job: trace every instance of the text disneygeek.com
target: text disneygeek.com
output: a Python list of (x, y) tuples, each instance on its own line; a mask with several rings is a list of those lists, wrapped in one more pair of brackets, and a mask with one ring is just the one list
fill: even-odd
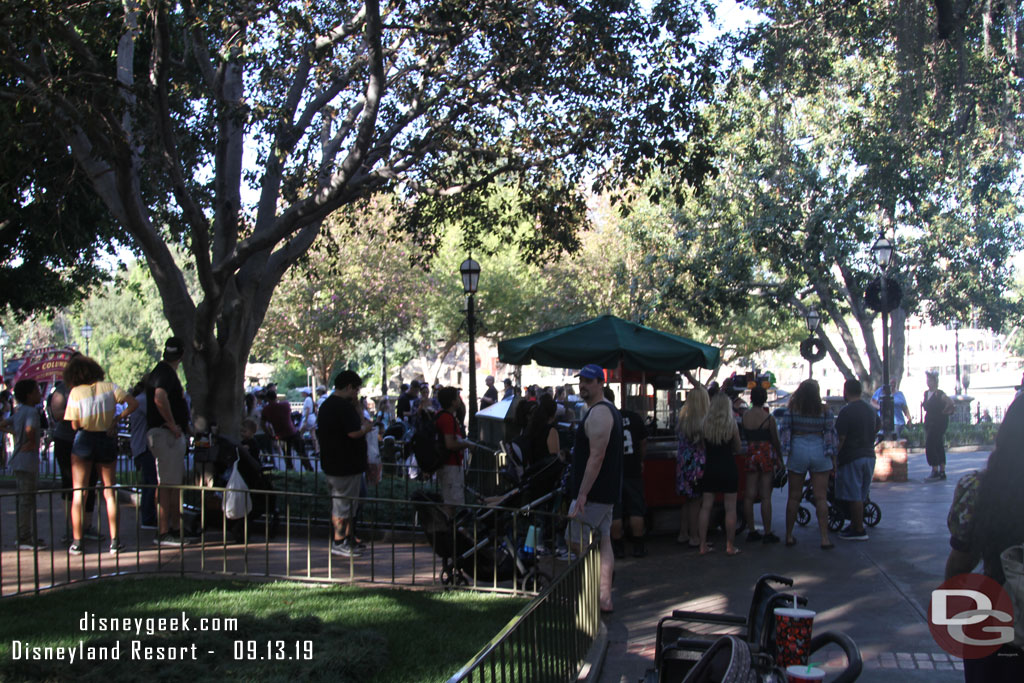
[[(205, 655), (229, 656), (236, 660), (308, 660), (313, 658), (313, 642), (306, 640), (233, 640), (231, 653), (222, 653), (202, 648), (195, 643), (187, 645), (161, 645), (158, 637), (154, 642), (133, 637), (101, 644), (89, 644), (84, 639), (71, 646), (50, 646), (23, 640), (14, 640), (11, 644), (11, 656), (14, 661), (53, 660), (71, 663), (86, 661), (130, 659), (148, 661), (198, 660)], [(238, 630), (238, 620), (234, 618), (207, 617), (191, 618), (183, 612), (178, 616), (145, 618), (103, 617), (85, 611), (78, 623), (79, 631), (91, 633), (129, 634), (136, 637), (195, 632), (229, 632)]]

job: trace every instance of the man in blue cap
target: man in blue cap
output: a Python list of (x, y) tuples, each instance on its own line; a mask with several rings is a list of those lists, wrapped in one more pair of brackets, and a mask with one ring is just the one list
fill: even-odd
[[(599, 600), (602, 613), (610, 613), (613, 608), (611, 594), (614, 556), (610, 533), (614, 506), (621, 498), (623, 453), (623, 429), (621, 414), (604, 396), (605, 371), (597, 364), (587, 364), (579, 373), (579, 394), (587, 406), (587, 411), (578, 429), (571, 457), (572, 473), (569, 492), (572, 497), (569, 513), (570, 518), (584, 522), (599, 533), (601, 570)], [(569, 544), (576, 552), (583, 552), (584, 528), (582, 524), (570, 522), (567, 532)]]

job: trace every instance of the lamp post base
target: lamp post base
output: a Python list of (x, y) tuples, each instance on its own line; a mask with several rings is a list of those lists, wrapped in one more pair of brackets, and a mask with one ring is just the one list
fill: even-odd
[(873, 478), (873, 482), (908, 482), (907, 459), (908, 451), (905, 440), (900, 441), (882, 441), (875, 446), (876, 462)]

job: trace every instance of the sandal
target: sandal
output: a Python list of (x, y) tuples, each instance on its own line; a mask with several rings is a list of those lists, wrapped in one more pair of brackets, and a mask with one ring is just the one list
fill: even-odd
[(743, 551), (738, 548), (733, 548), (732, 550), (728, 550), (728, 549), (725, 551), (727, 555), (734, 556), (739, 554)]
[(796, 540), (795, 538), (793, 539), (788, 539), (785, 541), (785, 545), (789, 547), (796, 545)]
[(706, 550), (699, 551), (699, 554), (703, 556), (711, 553), (715, 552), (714, 548), (711, 546), (707, 546)]

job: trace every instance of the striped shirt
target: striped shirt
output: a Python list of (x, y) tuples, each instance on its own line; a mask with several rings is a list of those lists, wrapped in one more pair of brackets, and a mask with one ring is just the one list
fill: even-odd
[(66, 420), (79, 422), (79, 428), (89, 431), (106, 431), (115, 419), (116, 404), (127, 399), (127, 392), (111, 382), (102, 381), (89, 385), (80, 385), (72, 388), (68, 398), (68, 404), (64, 416)]

